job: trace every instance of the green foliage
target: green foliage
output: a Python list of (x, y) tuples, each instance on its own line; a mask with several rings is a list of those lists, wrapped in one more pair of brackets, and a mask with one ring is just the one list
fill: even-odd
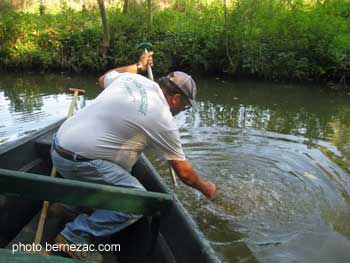
[(231, 11), (229, 24), (238, 26), (230, 29), (231, 48), (233, 53), (239, 61), (237, 69), (239, 73), (252, 75), (272, 79), (316, 80), (321, 79), (349, 79), (350, 46), (348, 40), (350, 25), (348, 15), (350, 6), (350, 2), (346, 0), (342, 1), (332, 0), (317, 3), (312, 6), (306, 4), (302, 1), (283, 1), (271, 0), (259, 1), (247, 0), (238, 2), (237, 7)]
[(77, 71), (89, 70), (94, 71), (103, 71), (109, 68), (132, 63), (137, 61), (140, 52), (136, 50), (137, 44), (143, 41), (151, 41), (154, 45), (156, 74), (162, 74), (171, 69), (180, 69), (198, 73), (227, 73), (239, 76), (249, 76), (277, 80), (282, 79), (303, 80), (331, 80), (348, 84), (350, 76), (350, 0), (311, 1), (295, 0), (239, 0), (230, 5), (227, 14), (227, 21), (225, 22), (222, 1), (178, 0), (173, 2), (169, 9), (154, 10), (154, 22), (152, 28), (148, 26), (146, 5), (131, 5), (128, 14), (122, 14), (120, 7), (107, 9), (111, 33), (111, 47), (106, 57), (101, 56), (102, 26), (98, 9), (89, 9), (85, 12), (75, 11), (68, 6), (66, 1), (61, 1), (63, 8), (56, 14), (27, 13), (15, 11), (8, 5), (0, 10), (0, 62), (3, 67), (70, 70)]

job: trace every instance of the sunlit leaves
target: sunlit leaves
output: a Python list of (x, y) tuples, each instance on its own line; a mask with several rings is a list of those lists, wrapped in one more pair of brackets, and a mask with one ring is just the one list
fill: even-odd
[(350, 0), (344, 0), (242, 0), (228, 1), (227, 22), (225, 26), (223, 1), (170, 0), (161, 5), (155, 0), (159, 10), (154, 9), (154, 22), (152, 28), (147, 27), (147, 4), (131, 5), (128, 14), (123, 14), (120, 6), (116, 5), (107, 9), (111, 34), (111, 46), (106, 56), (102, 57), (99, 52), (102, 34), (100, 18), (97, 7), (91, 6), (84, 12), (68, 5), (56, 13), (49, 12), (50, 7), (41, 17), (38, 13), (22, 13), (4, 9), (0, 10), (0, 62), (4, 67), (56, 69), (80, 71), (85, 70), (102, 71), (111, 67), (136, 62), (139, 54), (134, 46), (143, 41), (150, 41), (154, 44), (155, 58), (155, 74), (162, 74), (172, 68), (201, 73), (227, 73), (240, 76), (244, 75), (267, 79), (320, 80), (332, 80), (336, 82), (350, 83)]

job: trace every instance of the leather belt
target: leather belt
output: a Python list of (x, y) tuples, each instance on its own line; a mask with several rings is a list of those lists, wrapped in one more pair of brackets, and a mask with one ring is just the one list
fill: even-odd
[(54, 147), (55, 151), (62, 157), (69, 160), (74, 161), (91, 161), (94, 159), (90, 159), (85, 157), (78, 154), (76, 154), (55, 144)]

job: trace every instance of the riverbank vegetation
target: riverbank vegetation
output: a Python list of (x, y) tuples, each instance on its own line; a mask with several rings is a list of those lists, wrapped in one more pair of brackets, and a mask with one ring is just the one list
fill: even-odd
[(115, 66), (127, 64), (136, 61), (140, 51), (136, 49), (137, 44), (146, 40), (152, 42), (156, 57), (155, 72), (160, 74), (172, 69), (180, 69), (200, 74), (224, 74), (273, 80), (330, 81), (346, 86), (350, 81), (350, 0), (253, 0), (217, 1), (205, 0), (129, 1), (105, 1), (110, 36), (108, 49), (102, 48), (103, 32), (100, 11), (96, 1), (51, 1), (23, 1), (27, 5), (17, 6), (3, 0), (0, 9), (0, 66), (4, 69), (77, 71), (102, 71)]

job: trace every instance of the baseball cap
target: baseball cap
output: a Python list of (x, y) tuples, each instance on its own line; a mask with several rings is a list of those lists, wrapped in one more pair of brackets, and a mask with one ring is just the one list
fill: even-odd
[(196, 104), (195, 99), (197, 91), (197, 88), (195, 83), (191, 76), (183, 72), (179, 71), (175, 71), (167, 75), (167, 78), (181, 90), (187, 97), (190, 103), (193, 108), (196, 108)]

